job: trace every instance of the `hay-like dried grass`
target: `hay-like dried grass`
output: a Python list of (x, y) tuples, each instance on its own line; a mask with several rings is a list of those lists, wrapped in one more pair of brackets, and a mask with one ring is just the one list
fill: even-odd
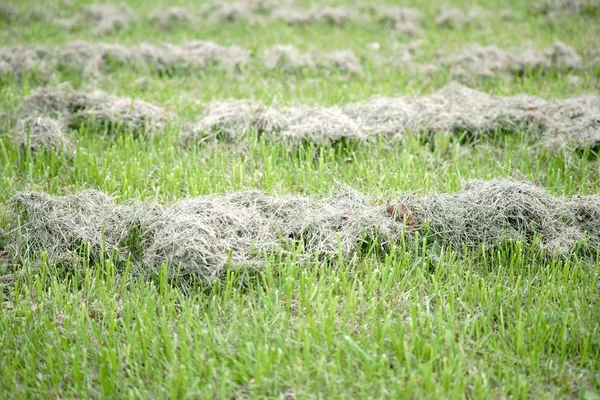
[(260, 133), (268, 133), (271, 140), (283, 139), (293, 143), (316, 139), (320, 143), (335, 143), (342, 138), (361, 140), (380, 135), (393, 139), (406, 135), (408, 131), (426, 134), (440, 132), (459, 134), (467, 133), (472, 137), (490, 136), (499, 133), (519, 133), (535, 135), (548, 142), (561, 145), (572, 144), (581, 148), (600, 144), (600, 96), (590, 95), (564, 100), (547, 101), (537, 97), (524, 95), (508, 97), (494, 96), (456, 83), (452, 83), (436, 93), (426, 96), (395, 98), (376, 97), (352, 104), (345, 105), (342, 109), (317, 107), (281, 108), (269, 107), (253, 102), (220, 102), (210, 106), (191, 131), (183, 135), (187, 141), (201, 141), (223, 134), (230, 140), (245, 138), (250, 130)]
[(327, 24), (337, 26), (342, 26), (352, 21), (356, 21), (360, 16), (355, 9), (346, 6), (330, 7), (332, 6), (317, 5), (313, 6), (308, 9), (304, 9), (297, 6), (284, 5), (275, 8), (272, 14), (275, 18), (281, 19), (291, 25)]
[(490, 12), (480, 7), (474, 7), (467, 12), (459, 9), (453, 8), (442, 10), (435, 20), (436, 25), (451, 29), (463, 29), (470, 26), (482, 27), (486, 17), (490, 16)]
[(110, 72), (113, 67), (128, 67), (145, 71), (151, 71), (161, 73), (169, 73), (176, 70), (201, 70), (213, 67), (232, 71), (237, 70), (250, 61), (250, 51), (237, 46), (221, 46), (211, 41), (193, 41), (179, 45), (175, 45), (167, 43), (158, 45), (145, 43), (130, 47), (118, 44), (94, 43), (78, 40), (56, 49), (47, 49), (36, 47), (18, 46), (14, 47), (0, 48), (0, 74), (10, 74), (20, 76), (26, 73), (39, 72), (46, 76), (56, 70), (65, 69), (94, 75), (104, 72)]
[[(310, 69), (338, 72), (349, 75), (360, 75), (363, 71), (362, 64), (367, 56), (380, 65), (390, 65), (417, 73), (435, 70), (435, 66), (415, 62), (413, 56), (420, 42), (415, 42), (398, 47), (390, 57), (385, 58), (371, 52), (361, 55), (362, 59), (350, 50), (340, 50), (328, 52), (314, 50), (302, 51), (290, 45), (277, 45), (255, 55), (249, 50), (238, 46), (222, 46), (210, 41), (194, 41), (177, 45), (167, 43), (159, 44), (142, 43), (131, 47), (117, 44), (93, 43), (79, 40), (55, 49), (21, 46), (0, 48), (0, 73), (18, 75), (37, 71), (46, 76), (57, 70), (73, 70), (96, 78), (102, 73), (109, 73), (117, 68), (125, 67), (162, 74), (184, 73), (215, 68), (235, 72), (243, 71), (248, 67), (295, 72)], [(491, 46), (471, 45), (449, 57), (440, 57), (439, 66), (449, 69), (453, 77), (467, 83), (493, 77), (507, 79), (526, 74), (532, 70), (541, 72), (558, 71), (581, 71), (584, 67), (581, 56), (571, 47), (558, 41), (546, 50), (530, 49), (514, 53)], [(587, 67), (592, 67), (598, 63), (591, 54)]]
[(37, 193), (19, 193), (10, 201), (8, 209), (13, 215), (12, 221), (21, 221), (7, 234), (7, 248), (12, 254), (27, 257), (46, 250), (50, 262), (71, 262), (80, 255), (82, 245), (92, 258), (100, 258), (103, 252), (115, 253), (120, 260), (129, 260), (146, 273), (158, 272), (167, 261), (170, 276), (193, 276), (209, 283), (220, 277), (228, 269), (263, 267), (272, 251), (285, 257), (295, 252), (295, 259), (300, 263), (317, 258), (357, 257), (365, 247), (374, 246), (382, 253), (388, 253), (394, 244), (410, 243), (416, 232), (429, 238), (428, 242), (443, 247), (451, 246), (456, 250), (478, 250), (482, 245), (491, 248), (509, 241), (523, 241), (525, 245), (539, 244), (543, 252), (568, 256), (577, 251), (586, 254), (597, 254), (600, 242), (600, 196), (582, 196), (571, 199), (551, 196), (544, 189), (527, 183), (509, 180), (471, 181), (462, 191), (454, 194), (402, 195), (388, 206), (374, 206), (362, 195), (348, 188), (335, 197), (320, 199), (298, 196), (273, 197), (257, 191), (205, 196), (181, 201), (169, 206), (135, 203), (119, 205), (101, 192), (87, 191), (70, 196), (54, 197)]
[(270, 135), (274, 133), (279, 132), (288, 125), (289, 113), (281, 112), (274, 108), (265, 106), (257, 102), (249, 100), (237, 100), (239, 101), (221, 102), (215, 102), (210, 104), (199, 122), (194, 125), (189, 131), (183, 133), (181, 137), (184, 142), (197, 141), (202, 141), (219, 136), (227, 140), (232, 141), (240, 140), (251, 130), (260, 135), (263, 134)]
[(149, 13), (147, 19), (152, 25), (156, 26), (162, 30), (170, 31), (177, 27), (190, 25), (194, 22), (194, 18), (191, 14), (189, 10), (182, 7), (169, 7), (167, 8), (157, 8)]
[(422, 229), (427, 225), (430, 233), (434, 239), (458, 249), (466, 248), (475, 249), (479, 246), (493, 247), (507, 240), (517, 241), (521, 239), (530, 244), (536, 235), (540, 238), (542, 247), (555, 246), (552, 250), (558, 250), (566, 254), (576, 244), (571, 241), (572, 228), (578, 232), (578, 240), (582, 239), (584, 233), (590, 233), (575, 220), (570, 202), (551, 196), (542, 188), (526, 183), (502, 180), (473, 181), (466, 185), (461, 192), (454, 194), (433, 194), (420, 197), (412, 195), (406, 195), (397, 201), (405, 209), (411, 209), (415, 229)]
[(111, 130), (120, 129), (135, 133), (148, 133), (155, 132), (164, 127), (168, 120), (164, 110), (145, 101), (113, 96), (101, 91), (94, 91), (90, 93), (76, 92), (66, 86), (54, 88), (42, 88), (38, 89), (24, 99), (20, 114), (24, 117), (30, 117), (47, 116), (61, 120), (68, 126), (72, 128), (77, 128), (83, 125), (99, 125)]
[(78, 30), (90, 24), (92, 33), (98, 36), (110, 35), (122, 30), (128, 29), (137, 19), (135, 12), (125, 3), (115, 4), (92, 4), (83, 8), (81, 12), (76, 14), (69, 18), (56, 20), (55, 23), (70, 31)]
[(495, 77), (506, 78), (523, 75), (532, 70), (545, 72), (549, 70), (557, 70), (561, 71), (578, 70), (582, 68), (582, 59), (572, 47), (558, 41), (546, 50), (527, 49), (519, 54), (511, 53), (493, 46), (483, 46), (476, 44), (467, 47), (453, 56), (442, 60), (442, 64), (448, 67), (453, 77), (468, 82), (474, 79), (482, 79)]
[(360, 140), (365, 138), (357, 123), (337, 108), (317, 108), (300, 113), (297, 117), (288, 120), (288, 125), (282, 130), (282, 134), (285, 141), (293, 145), (309, 141), (317, 144), (336, 143), (343, 139)]
[(0, 76), (5, 75), (14, 75), (20, 78), (25, 74), (30, 74), (34, 73), (38, 74), (47, 75), (50, 71), (48, 60), (51, 56), (47, 50), (40, 47), (18, 46), (12, 47), (0, 48)]
[(303, 52), (291, 45), (277, 45), (265, 51), (263, 59), (266, 67), (271, 70), (294, 71), (302, 70), (316, 67), (316, 62), (313, 57), (312, 54)]
[(600, 12), (600, 0), (542, 0), (534, 3), (531, 8), (533, 12), (551, 16), (555, 16), (557, 13), (572, 14), (583, 14), (594, 15)]
[(263, 61), (266, 68), (270, 70), (276, 69), (283, 71), (293, 72), (311, 69), (322, 69), (333, 72), (334, 71), (340, 72), (345, 74), (356, 75), (362, 74), (363, 70), (361, 63), (357, 56), (351, 50), (342, 50), (330, 52), (323, 52), (317, 51), (303, 52), (292, 46), (288, 45), (276, 45), (264, 52)]
[(57, 52), (57, 61), (69, 60), (68, 68), (82, 69), (91, 65), (102, 71), (112, 65), (129, 67), (158, 72), (169, 72), (175, 70), (195, 70), (213, 67), (234, 70), (249, 62), (250, 52), (237, 46), (221, 46), (211, 41), (193, 41), (179, 45), (175, 45), (167, 43), (159, 45), (144, 43), (132, 47), (110, 44), (94, 44), (77, 40)]
[(39, 116), (41, 117), (27, 117), (18, 120), (13, 133), (13, 141), (18, 144), (23, 148), (28, 148), (32, 151), (37, 151), (43, 149), (53, 149), (62, 153), (73, 153), (75, 148), (72, 139), (61, 121), (55, 119)]
[(269, 1), (259, 0), (253, 1), (244, 0), (240, 1), (218, 3), (210, 12), (209, 20), (216, 23), (235, 23), (240, 21), (244, 21), (252, 23), (259, 21), (258, 16), (263, 14), (272, 9), (272, 5)]
[(50, 262), (55, 263), (75, 261), (82, 246), (88, 246), (91, 257), (96, 258), (104, 251), (115, 253), (124, 261), (129, 255), (130, 250), (126, 248), (128, 238), (145, 220), (144, 212), (132, 205), (117, 205), (110, 197), (103, 193), (89, 190), (72, 195), (54, 197), (41, 193), (30, 192), (17, 194), (11, 201), (11, 207), (15, 213), (24, 219), (24, 223), (14, 232), (15, 236), (9, 245), (12, 253), (26, 258), (39, 251), (45, 251)]
[(376, 19), (382, 24), (393, 27), (393, 29), (402, 34), (409, 36), (413, 36), (419, 31), (422, 17), (422, 12), (413, 8), (409, 8), (396, 6), (394, 7), (381, 7), (375, 9)]

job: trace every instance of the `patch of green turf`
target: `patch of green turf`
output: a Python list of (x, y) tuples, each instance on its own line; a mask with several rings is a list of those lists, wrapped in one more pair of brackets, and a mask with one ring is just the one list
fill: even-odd
[[(116, 268), (109, 255), (100, 262), (64, 268), (23, 262), (17, 270), (7, 267), (0, 256), (2, 307), (0, 318), (0, 397), (13, 398), (221, 398), (226, 397), (339, 398), (597, 398), (600, 394), (600, 262), (541, 258), (536, 249), (513, 243), (479, 255), (448, 251), (436, 259), (419, 245), (412, 249), (399, 246), (384, 259), (373, 256), (305, 268), (273, 257), (263, 272), (232, 272), (211, 287), (167, 281), (164, 274), (153, 280), (139, 280), (130, 268)], [(550, 151), (524, 135), (501, 136), (466, 145), (439, 134), (437, 146), (409, 139), (393, 144), (386, 142), (315, 149), (309, 146), (294, 150), (254, 139), (242, 145), (179, 146), (175, 126), (152, 138), (107, 135), (87, 127), (75, 132), (78, 150), (71, 159), (48, 151), (35, 154), (20, 151), (5, 132), (0, 133), (0, 205), (17, 190), (39, 190), (58, 195), (92, 187), (126, 199), (169, 202), (189, 196), (256, 188), (275, 194), (297, 193), (318, 196), (335, 192), (337, 185), (350, 185), (383, 201), (400, 192), (456, 191), (471, 178), (516, 177), (538, 182), (555, 195), (600, 194), (599, 168), (593, 152)], [(100, 87), (111, 93), (143, 99), (171, 109), (188, 120), (199, 114), (207, 101), (251, 97), (270, 104), (338, 104), (378, 95), (398, 96), (430, 93), (447, 84), (449, 76), (415, 77), (389, 66), (366, 65), (364, 76), (355, 78), (315, 73), (295, 75), (249, 70), (237, 75), (216, 71), (162, 77), (129, 69), (117, 70), (95, 82), (66, 70), (50, 78), (50, 86), (66, 81), (76, 88)], [(116, 35), (98, 40), (87, 30), (70, 34), (45, 21), (27, 25), (0, 19), (2, 45), (26, 44), (60, 45), (77, 38), (134, 44), (142, 41), (179, 43), (199, 39), (239, 45), (258, 51), (277, 43), (327, 50), (348, 48), (360, 53), (370, 42), (379, 42), (384, 55), (410, 40), (377, 26), (291, 27), (278, 23), (266, 26), (202, 24), (165, 33), (146, 23)], [(510, 6), (517, 18), (506, 24), (497, 19), (482, 29), (451, 31), (433, 26), (438, 3), (405, 2), (425, 11), (421, 62), (432, 61), (433, 52), (441, 48), (449, 54), (473, 42), (506, 48), (545, 47), (558, 38), (583, 53), (598, 43), (599, 29), (592, 17), (568, 16), (559, 24), (548, 24), (543, 17), (527, 14), (530, 3), (490, 0), (480, 5), (496, 11)], [(579, 86), (572, 86), (566, 74), (528, 75), (511, 81), (489, 80), (475, 87), (502, 96), (524, 93), (550, 98), (569, 97), (598, 90), (598, 71), (590, 69)], [(12, 113), (41, 81), (6, 77), (0, 81), (0, 110)], [(66, 6), (47, 1), (48, 9), (73, 12), (85, 2), (75, 1)], [(158, 4), (153, 1), (129, 4), (143, 16)], [(135, 82), (140, 76), (148, 79), (145, 87)], [(7, 226), (0, 208), (0, 229)], [(467, 2), (456, 0), (451, 5), (467, 7)], [(27, 5), (14, 1), (18, 9)]]

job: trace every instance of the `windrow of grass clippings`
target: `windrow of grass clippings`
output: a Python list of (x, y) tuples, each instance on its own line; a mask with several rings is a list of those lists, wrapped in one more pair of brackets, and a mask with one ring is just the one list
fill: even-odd
[(498, 133), (529, 133), (538, 136), (550, 144), (563, 146), (569, 143), (579, 147), (596, 146), (600, 138), (600, 96), (590, 95), (563, 100), (544, 100), (538, 97), (521, 95), (509, 97), (494, 96), (453, 83), (436, 93), (426, 96), (395, 98), (375, 97), (367, 100), (338, 107), (287, 107), (277, 108), (246, 100), (213, 103), (195, 125), (188, 132), (181, 134), (184, 141), (204, 141), (211, 137), (229, 140), (240, 140), (250, 131), (264, 136), (271, 140), (295, 144), (307, 141), (318, 143), (333, 143), (343, 140), (367, 140), (382, 136), (392, 139), (400, 138), (412, 133), (428, 133), (443, 132), (457, 134), (467, 133), (473, 137), (489, 136)]
[[(294, 4), (256, 0), (206, 3), (193, 7), (158, 7), (147, 13), (138, 13), (124, 3), (96, 3), (84, 6), (74, 13), (68, 14), (63, 9), (52, 13), (41, 11), (38, 6), (30, 6), (22, 10), (5, 4), (0, 11), (9, 20), (19, 20), (25, 24), (41, 20), (49, 20), (69, 31), (78, 31), (90, 27), (92, 33), (97, 36), (112, 35), (121, 31), (132, 29), (145, 22), (164, 30), (171, 30), (192, 25), (221, 24), (244, 22), (263, 25), (279, 21), (289, 25), (328, 25), (341, 27), (347, 25), (377, 25), (383, 28), (388, 27), (401, 34), (411, 36), (419, 33), (424, 27), (435, 25), (442, 28), (461, 29), (469, 27), (482, 28), (495, 19), (511, 19), (515, 17), (512, 9), (492, 10), (477, 6), (469, 9), (441, 7), (426, 18), (424, 12), (414, 8), (381, 4), (343, 5), (339, 6), (315, 5), (307, 7)], [(534, 3), (529, 9), (530, 13), (550, 16), (555, 18), (562, 15), (596, 15), (600, 9), (600, 3), (596, 0), (542, 0)]]
[(186, 145), (214, 140), (237, 142), (259, 135), (271, 142), (282, 142), (293, 147), (309, 142), (319, 145), (335, 144), (341, 141), (367, 141), (382, 137), (392, 141), (413, 134), (428, 135), (434, 133), (465, 135), (475, 138), (500, 134), (528, 134), (536, 136), (552, 147), (566, 147), (589, 148), (600, 144), (600, 95), (589, 95), (561, 100), (545, 100), (537, 97), (521, 95), (509, 97), (491, 95), (454, 83), (431, 95), (395, 98), (376, 97), (355, 103), (331, 107), (310, 107), (306, 106), (284, 107), (269, 106), (250, 100), (239, 100), (211, 103), (194, 123), (181, 120), (173, 113), (144, 101), (113, 96), (101, 91), (85, 93), (75, 91), (67, 87), (41, 88), (26, 97), (21, 107), (13, 130), (15, 141), (21, 144), (28, 143), (33, 150), (41, 147), (58, 148), (70, 141), (63, 128), (77, 129), (82, 126), (99, 126), (109, 132), (124, 132), (136, 134), (157, 134), (170, 123), (180, 125), (180, 140)]
[(534, 13), (546, 15), (553, 17), (564, 15), (586, 15), (595, 16), (600, 15), (600, 0), (541, 0), (533, 3), (531, 10)]
[(291, 45), (277, 45), (256, 52), (237, 46), (224, 46), (208, 41), (194, 41), (176, 45), (168, 43), (158, 44), (143, 43), (131, 46), (107, 43), (92, 43), (79, 40), (60, 47), (52, 48), (29, 46), (17, 46), (0, 48), (0, 75), (21, 77), (33, 73), (40, 79), (49, 79), (53, 73), (60, 71), (76, 71), (90, 78), (126, 67), (142, 72), (155, 73), (161, 75), (192, 74), (198, 71), (223, 70), (239, 74), (260, 68), (267, 72), (273, 70), (292, 73), (307, 71), (318, 71), (351, 76), (362, 76), (367, 65), (392, 68), (422, 75), (446, 70), (453, 78), (466, 82), (480, 81), (489, 78), (511, 79), (533, 72), (541, 73), (558, 72), (583, 73), (589, 68), (597, 66), (598, 59), (584, 61), (575, 49), (559, 41), (544, 50), (533, 48), (517, 51), (509, 51), (493, 46), (470, 45), (451, 55), (439, 57), (435, 64), (425, 64), (415, 60), (419, 42), (399, 47), (388, 56), (366, 49), (359, 54), (347, 49), (325, 52), (317, 50), (302, 51)]
[(293, 255), (298, 262), (321, 259), (360, 257), (365, 248), (385, 255), (396, 245), (411, 243), (417, 233), (437, 249), (447, 248), (476, 250), (482, 246), (490, 248), (509, 241), (522, 241), (525, 245), (539, 244), (541, 251), (568, 256), (575, 252), (581, 255), (595, 254), (600, 244), (600, 196), (584, 196), (572, 198), (553, 197), (537, 185), (510, 180), (470, 181), (459, 193), (418, 195), (406, 193), (386, 205), (374, 206), (366, 196), (348, 189), (336, 196), (322, 199), (300, 196), (276, 197), (257, 191), (205, 196), (183, 200), (166, 206), (136, 202), (120, 204), (101, 192), (87, 191), (56, 198), (42, 193), (24, 192), (16, 194), (8, 204), (9, 221), (21, 221), (9, 230), (6, 249), (14, 260), (32, 257), (44, 251), (50, 262), (71, 264), (82, 256), (98, 259), (103, 254), (112, 254), (121, 261), (130, 260), (144, 273), (155, 273), (168, 261), (170, 276), (194, 276), (208, 283), (217, 279), (229, 268), (261, 268), (273, 252), (279, 256)]
[(308, 69), (337, 72), (344, 74), (362, 74), (362, 63), (350, 50), (342, 50), (331, 52), (321, 52), (316, 50), (303, 52), (291, 46), (277, 45), (254, 56), (250, 50), (237, 46), (222, 46), (210, 41), (195, 41), (177, 45), (167, 43), (161, 44), (144, 43), (130, 47), (116, 44), (76, 41), (59, 48), (49, 49), (38, 47), (19, 46), (0, 49), (0, 75), (22, 76), (24, 74), (36, 74), (42, 78), (60, 70), (73, 70), (91, 76), (102, 73), (108, 73), (116, 68), (123, 67), (160, 74), (189, 73), (212, 69), (225, 70), (233, 72), (242, 72), (247, 68), (260, 67), (267, 71), (273, 69), (300, 71)]
[[(427, 25), (428, 20), (420, 9), (380, 4), (345, 5), (339, 6), (315, 5), (308, 7), (286, 3), (247, 0), (243, 1), (206, 3), (193, 7), (158, 7), (146, 14), (136, 12), (130, 7), (122, 3), (93, 4), (84, 6), (74, 13), (66, 13), (63, 9), (53, 13), (41, 13), (34, 6), (24, 11), (5, 5), (2, 12), (11, 18), (18, 18), (25, 22), (33, 22), (32, 15), (39, 15), (38, 19), (49, 20), (69, 31), (79, 31), (89, 26), (95, 36), (105, 36), (131, 29), (145, 21), (164, 30), (172, 30), (194, 24), (219, 24), (236, 23), (242, 21), (252, 24), (267, 24), (279, 21), (294, 26), (329, 25), (333, 26), (358, 25), (375, 25), (384, 28), (388, 27), (401, 34), (414, 35), (420, 31), (423, 25)], [(505, 18), (507, 10), (498, 13), (478, 7), (470, 9), (440, 9), (432, 18), (438, 26), (456, 29), (471, 25), (482, 26), (485, 21), (494, 18)]]

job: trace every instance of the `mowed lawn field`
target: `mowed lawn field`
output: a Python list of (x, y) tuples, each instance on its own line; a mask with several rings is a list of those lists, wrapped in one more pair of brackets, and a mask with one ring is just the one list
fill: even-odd
[[(157, 0), (126, 2), (134, 17), (127, 25), (99, 32), (91, 15), (76, 17), (92, 3), (83, 0), (29, 2), (12, 0), (0, 7), (0, 218), (0, 398), (510, 398), (557, 398), (600, 399), (600, 253), (595, 249), (549, 254), (534, 236), (493, 245), (450, 245), (411, 229), (412, 213), (403, 212), (408, 238), (384, 245), (367, 242), (357, 251), (335, 254), (310, 254), (300, 245), (287, 252), (266, 252), (259, 264), (230, 263), (211, 280), (173, 274), (168, 262), (147, 274), (133, 256), (124, 257), (81, 240), (76, 259), (54, 263), (57, 253), (26, 240), (27, 213), (15, 214), (12, 200), (18, 192), (43, 192), (56, 197), (93, 189), (106, 193), (121, 205), (139, 202), (167, 205), (189, 198), (258, 189), (271, 196), (304, 196), (321, 200), (353, 187), (384, 215), (387, 204), (409, 192), (415, 196), (458, 192), (471, 180), (509, 179), (527, 182), (556, 198), (600, 195), (600, 168), (597, 142), (558, 145), (513, 124), (485, 136), (455, 128), (423, 135), (409, 130), (393, 140), (375, 135), (369, 140), (304, 141), (294, 145), (238, 129), (236, 139), (216, 135), (183, 144), (180, 138), (214, 101), (248, 99), (274, 107), (339, 107), (377, 97), (429, 96), (456, 79), (473, 89), (497, 96), (529, 95), (552, 101), (599, 93), (600, 84), (600, 5), (590, 0), (545, 14), (531, 1), (432, 2), (406, 1), (400, 5), (421, 11), (412, 35), (376, 19), (377, 10), (399, 5), (382, 1), (376, 4), (328, 3), (355, 11), (343, 24), (326, 19), (293, 24), (261, 9), (231, 20), (210, 14), (219, 6), (180, 0), (166, 4)], [(70, 138), (70, 150), (34, 148), (15, 139), (19, 116), (30, 111), (26, 98), (41, 87), (67, 87), (78, 93), (104, 92), (157, 105), (169, 119), (148, 134), (86, 121), (61, 127)], [(246, 49), (251, 61), (228, 69), (213, 65), (155, 68), (156, 57), (141, 69), (132, 62), (89, 61), (42, 65), (38, 60), (7, 61), (14, 46), (61, 49), (76, 40), (135, 48), (141, 43), (181, 45), (198, 40)], [(282, 43), (324, 58), (342, 49), (354, 53), (360, 70), (353, 71), (334, 61), (318, 66), (263, 66), (261, 59), (266, 50)], [(488, 70), (455, 71), (444, 60), (476, 43), (514, 54), (508, 62), (500, 56), (485, 65)], [(554, 66), (554, 55), (530, 68), (512, 69), (529, 48), (543, 52), (559, 40), (580, 55), (577, 67)], [(167, 29), (146, 16), (157, 8), (177, 6), (188, 12)], [(464, 13), (453, 26), (435, 23), (441, 12), (454, 8)], [(482, 7), (470, 21), (464, 20), (475, 5)], [(297, 2), (300, 11), (318, 3)], [(236, 259), (235, 248), (219, 255)], [(481, 227), (465, 225), (466, 234)]]

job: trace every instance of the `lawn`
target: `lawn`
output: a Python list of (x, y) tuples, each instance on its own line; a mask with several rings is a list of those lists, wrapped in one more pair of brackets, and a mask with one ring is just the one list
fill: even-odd
[[(182, 143), (181, 138), (215, 101), (246, 99), (281, 110), (348, 106), (376, 96), (411, 98), (432, 95), (454, 80), (476, 90), (496, 96), (531, 95), (550, 102), (597, 94), (600, 88), (600, 4), (589, 0), (586, 8), (559, 10), (543, 16), (530, 1), (478, 1), (482, 14), (452, 29), (434, 22), (445, 8), (463, 9), (465, 18), (474, 5), (464, 0), (451, 0), (444, 6), (411, 0), (402, 3), (423, 13), (412, 37), (375, 17), (392, 1), (361, 8), (348, 2), (349, 18), (343, 25), (319, 20), (294, 25), (259, 9), (235, 22), (218, 20), (210, 7), (184, 0), (164, 4), (158, 0), (127, 2), (135, 16), (127, 27), (97, 34), (92, 16), (76, 17), (90, 2), (84, 0), (28, 2), (12, 0), (0, 8), (0, 294), (0, 398), (573, 398), (600, 399), (600, 254), (597, 242), (584, 237), (552, 253), (543, 232), (532, 227), (519, 239), (458, 243), (431, 221), (412, 228), (412, 212), (396, 219), (402, 238), (384, 244), (379, 232), (348, 250), (339, 236), (339, 249), (323, 250), (299, 239), (245, 259), (233, 247), (216, 255), (227, 260), (212, 278), (177, 273), (190, 265), (165, 262), (148, 271), (135, 252), (145, 247), (144, 234), (127, 238), (125, 255), (110, 248), (109, 231), (102, 225), (99, 243), (80, 239), (70, 250), (32, 241), (38, 231), (26, 229), (33, 213), (13, 206), (16, 193), (38, 192), (64, 197), (92, 188), (115, 198), (110, 207), (140, 205), (151, 211), (197, 197), (218, 203), (231, 194), (256, 189), (269, 199), (312, 198), (317, 204), (349, 190), (365, 199), (364, 212), (384, 216), (387, 204), (400, 198), (419, 199), (459, 192), (472, 180), (505, 179), (539, 189), (559, 205), (585, 195), (591, 204), (600, 203), (599, 125), (592, 121), (584, 141), (549, 142), (547, 130), (536, 133), (524, 125), (473, 131), (455, 127), (450, 131), (406, 132), (393, 138), (374, 134), (366, 140), (285, 141), (235, 125), (233, 137), (215, 131), (200, 140)], [(98, 89), (121, 98), (141, 100), (157, 106), (166, 117), (150, 132), (68, 115), (61, 129), (73, 148), (33, 148), (14, 139), (19, 116), (30, 111), (26, 99), (41, 87), (61, 87), (84, 96)], [(93, 56), (81, 62), (15, 61), (6, 55), (13, 46), (36, 46), (52, 54), (75, 42), (120, 44), (134, 51), (140, 43), (184, 45), (196, 39), (247, 50), (247, 61), (230, 68), (212, 58), (207, 65), (168, 60), (158, 69), (156, 58), (146, 63), (105, 58), (101, 67)], [(472, 44), (497, 47), (512, 55), (510, 60), (493, 59), (482, 74), (477, 63), (460, 72), (444, 61)], [(576, 67), (562, 65), (553, 57), (515, 69), (525, 50), (538, 49), (540, 56), (558, 40), (573, 48), (581, 57)], [(265, 66), (264, 53), (276, 44), (291, 45), (314, 58), (316, 66)], [(184, 7), (192, 18), (165, 29), (145, 18), (155, 7)], [(353, 52), (361, 71), (350, 72), (326, 57), (339, 49)], [(65, 209), (65, 226), (82, 224), (72, 209)], [(586, 234), (598, 238), (600, 227), (591, 221)], [(62, 232), (48, 230), (51, 243), (59, 243)], [(584, 111), (600, 117), (599, 101)], [(408, 61), (398, 62), (408, 47), (412, 48)], [(75, 16), (75, 24), (66, 29), (64, 20)], [(296, 2), (303, 11), (315, 3)], [(252, 217), (233, 209), (242, 221)], [(462, 229), (475, 231), (481, 227), (464, 225)]]

